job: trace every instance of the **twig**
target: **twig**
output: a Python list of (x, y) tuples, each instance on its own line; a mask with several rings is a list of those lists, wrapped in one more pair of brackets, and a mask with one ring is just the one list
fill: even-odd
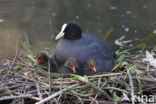
[[(62, 95), (62, 93), (60, 93), (58, 99), (57, 100), (57, 104), (59, 104), (59, 101)], [(62, 90), (62, 79), (60, 82), (60, 90)]]
[[(83, 104), (84, 104), (82, 100), (82, 98), (77, 95), (69, 93), (72, 94), (70, 95), (77, 97), (80, 103)], [(78, 103), (78, 102), (77, 101), (77, 103)]]
[(77, 92), (73, 90), (70, 90), (70, 91), (73, 95), (77, 95), (83, 97), (88, 97), (93, 95), (95, 94), (87, 94), (89, 93), (82, 94)]
[[(113, 100), (109, 94), (103, 90), (99, 88), (95, 85), (89, 82), (90, 81), (86, 78), (75, 75), (74, 76), (74, 77), (78, 79), (80, 81), (87, 84), (88, 85), (92, 87), (100, 93), (102, 93), (108, 100), (113, 101)], [(72, 75), (74, 74), (69, 74)], [(75, 77), (75, 76), (76, 76), (77, 77)]]
[(10, 67), (10, 69), (7, 73), (7, 75), (6, 73), (4, 77), (6, 77), (10, 72), (11, 71), (12, 71), (13, 66), (15, 62), (18, 55), (18, 40), (16, 43), (16, 51), (15, 56), (12, 63)]
[[(114, 102), (106, 101), (101, 101), (97, 100), (99, 101), (95, 100), (99, 103), (102, 104), (114, 104)], [(82, 98), (83, 101), (91, 101), (93, 99), (88, 99)]]
[(38, 97), (39, 95), (40, 101), (42, 99), (42, 95), (40, 91), (40, 87), (38, 82), (36, 81), (35, 81), (37, 89)]
[[(31, 90), (33, 91), (28, 91), (27, 94), (36, 93), (38, 91), (36, 90)], [(48, 90), (48, 88), (40, 88), (40, 91)]]
[[(139, 79), (143, 81), (156, 83), (156, 80), (153, 80), (149, 78), (145, 78), (141, 77), (131, 76), (131, 78), (136, 80)], [(120, 78), (121, 79), (126, 78), (124, 77), (126, 76), (118, 76), (116, 77), (112, 77), (112, 79), (115, 78)], [(129, 77), (126, 77), (127, 78), (125, 79), (129, 79)]]
[(81, 97), (77, 96), (81, 103), (82, 104), (84, 104)]
[(14, 96), (8, 96), (2, 97), (1, 96), (0, 101), (5, 100), (13, 99), (22, 98), (27, 98), (32, 96), (32, 94), (26, 94), (28, 95), (24, 95)]
[(110, 89), (122, 92), (126, 93), (130, 93), (128, 91), (121, 89), (113, 87), (106, 87), (103, 89)]
[(114, 76), (124, 74), (122, 73), (111, 73), (107, 74), (103, 74), (90, 76), (86, 76), (89, 78), (104, 77), (109, 76)]
[[(31, 100), (39, 101), (40, 99), (40, 98), (32, 96), (28, 96), (28, 98), (33, 99)], [(20, 96), (23, 95), (23, 94), (19, 92), (15, 92), (15, 94)], [(27, 95), (29, 95), (28, 93)], [(31, 94), (30, 93), (30, 95), (31, 95)]]
[(94, 88), (96, 90), (100, 93), (102, 93), (108, 100), (113, 101), (113, 100), (109, 94), (100, 88), (99, 88), (95, 85), (89, 82), (87, 84)]
[[(29, 80), (30, 81), (35, 81), (33, 80), (32, 79), (25, 76), (21, 76), (21, 77)], [(43, 86), (49, 87), (49, 85), (48, 84), (43, 82), (39, 82), (39, 83), (45, 85)], [(17, 73), (16, 75), (18, 76)]]
[(16, 60), (18, 53), (18, 40), (16, 43), (16, 51), (15, 56), (11, 65), (10, 69), (12, 69), (13, 66)]
[(129, 78), (131, 89), (131, 94), (132, 100), (132, 104), (135, 104), (135, 99), (134, 92), (134, 88), (133, 84), (132, 77), (130, 73), (128, 68), (127, 67), (127, 71)]
[(147, 88), (142, 89), (142, 92), (154, 89), (156, 88), (156, 84), (152, 84), (154, 85), (150, 86)]
[(114, 31), (115, 27), (114, 25), (112, 26), (111, 27), (104, 36), (104, 40), (106, 40), (110, 34)]
[(99, 94), (98, 92), (92, 100), (90, 104), (94, 104), (95, 101)]
[(42, 104), (47, 101), (48, 101), (57, 96), (61, 93), (70, 89), (78, 85), (76, 84), (73, 85), (67, 88), (61, 90), (53, 94), (42, 100), (34, 104)]
[[(92, 104), (93, 104), (99, 95), (101, 93), (97, 93), (91, 103)], [(100, 88), (102, 89), (105, 85), (107, 82), (108, 81), (105, 81)]]
[(59, 104), (59, 101), (62, 95), (62, 93), (60, 93), (58, 99), (57, 100), (57, 104)]
[(48, 69), (49, 81), (49, 95), (51, 95), (51, 78), (50, 65), (50, 59), (48, 59)]

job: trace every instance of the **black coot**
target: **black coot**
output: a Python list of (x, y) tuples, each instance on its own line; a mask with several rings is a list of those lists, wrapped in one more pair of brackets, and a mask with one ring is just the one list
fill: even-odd
[(94, 59), (96, 63), (96, 72), (105, 72), (113, 68), (114, 53), (110, 47), (102, 39), (95, 35), (86, 34), (82, 34), (81, 29), (79, 26), (73, 23), (69, 23), (63, 25), (61, 30), (59, 34), (56, 36), (56, 40), (62, 37), (64, 37), (57, 43), (56, 47), (55, 54), (57, 60), (61, 63), (65, 63), (65, 62), (68, 58), (73, 57), (78, 61), (81, 66), (85, 66), (86, 62), (90, 59)]

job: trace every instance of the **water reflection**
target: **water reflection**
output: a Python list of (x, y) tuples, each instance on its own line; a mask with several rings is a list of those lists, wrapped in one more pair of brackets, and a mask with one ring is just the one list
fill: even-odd
[[(30, 40), (33, 49), (42, 50), (49, 48), (50, 49), (55, 46), (54, 38), (60, 29), (61, 25), (67, 22), (74, 22), (79, 24), (82, 28), (84, 33), (85, 32), (94, 34), (98, 34), (102, 36), (114, 25), (115, 29), (109, 37), (107, 41), (111, 44), (117, 38), (121, 37), (122, 35), (126, 35), (126, 38), (129, 39), (140, 38), (147, 34), (151, 33), (155, 31), (156, 23), (156, 15), (155, 13), (156, 7), (155, 5), (156, 1), (152, 0), (134, 1), (123, 0), (119, 1), (113, 0), (100, 0), (92, 1), (94, 0), (89, 1), (83, 0), (28, 0), (0, 0), (0, 46), (1, 50), (0, 51), (0, 55), (13, 53), (15, 50), (15, 46), (17, 37), (21, 36), (21, 39), (24, 39), (24, 34), (27, 34)], [(147, 44), (155, 44), (154, 38)]]

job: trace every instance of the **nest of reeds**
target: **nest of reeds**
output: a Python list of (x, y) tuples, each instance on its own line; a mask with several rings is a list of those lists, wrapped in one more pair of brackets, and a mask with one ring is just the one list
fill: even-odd
[[(0, 71), (0, 104), (9, 104), (7, 103), (16, 104), (41, 104), (45, 103), (50, 104), (74, 104), (72, 103), (79, 104), (102, 104), (106, 103), (111, 104), (117, 103), (115, 104), (120, 104), (123, 102), (143, 102), (135, 97), (138, 95), (140, 96), (145, 95), (156, 95), (156, 59), (154, 59), (155, 55), (155, 51), (153, 48), (152, 52), (146, 51), (147, 52), (142, 51), (135, 55), (130, 53), (129, 50), (138, 48), (143, 45), (138, 45), (130, 49), (118, 52), (115, 61), (115, 66), (110, 72), (97, 74), (92, 76), (80, 76), (72, 74), (64, 74), (52, 73), (48, 71), (43, 70), (40, 66), (35, 66), (33, 63), (33, 58), (30, 54), (30, 50), (28, 50), (28, 55), (22, 52), (16, 51), (16, 55), (13, 57), (7, 58), (1, 62)], [(26, 49), (28, 49), (22, 41), (18, 42)]]

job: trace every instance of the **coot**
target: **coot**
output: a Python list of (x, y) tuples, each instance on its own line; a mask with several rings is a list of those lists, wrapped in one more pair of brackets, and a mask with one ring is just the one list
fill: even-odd
[(105, 72), (113, 68), (113, 64), (114, 56), (115, 55), (110, 46), (106, 43), (102, 39), (95, 35), (87, 34), (82, 34), (81, 28), (76, 24), (72, 23), (68, 23), (63, 25), (61, 30), (59, 34), (56, 36), (56, 40), (62, 38), (60, 37), (64, 37), (60, 40), (59, 40), (56, 46), (55, 54), (56, 58), (60, 63), (64, 63), (68, 58), (73, 57), (79, 62), (80, 66), (85, 66), (86, 62), (90, 59), (94, 59), (96, 63), (96, 72)]

